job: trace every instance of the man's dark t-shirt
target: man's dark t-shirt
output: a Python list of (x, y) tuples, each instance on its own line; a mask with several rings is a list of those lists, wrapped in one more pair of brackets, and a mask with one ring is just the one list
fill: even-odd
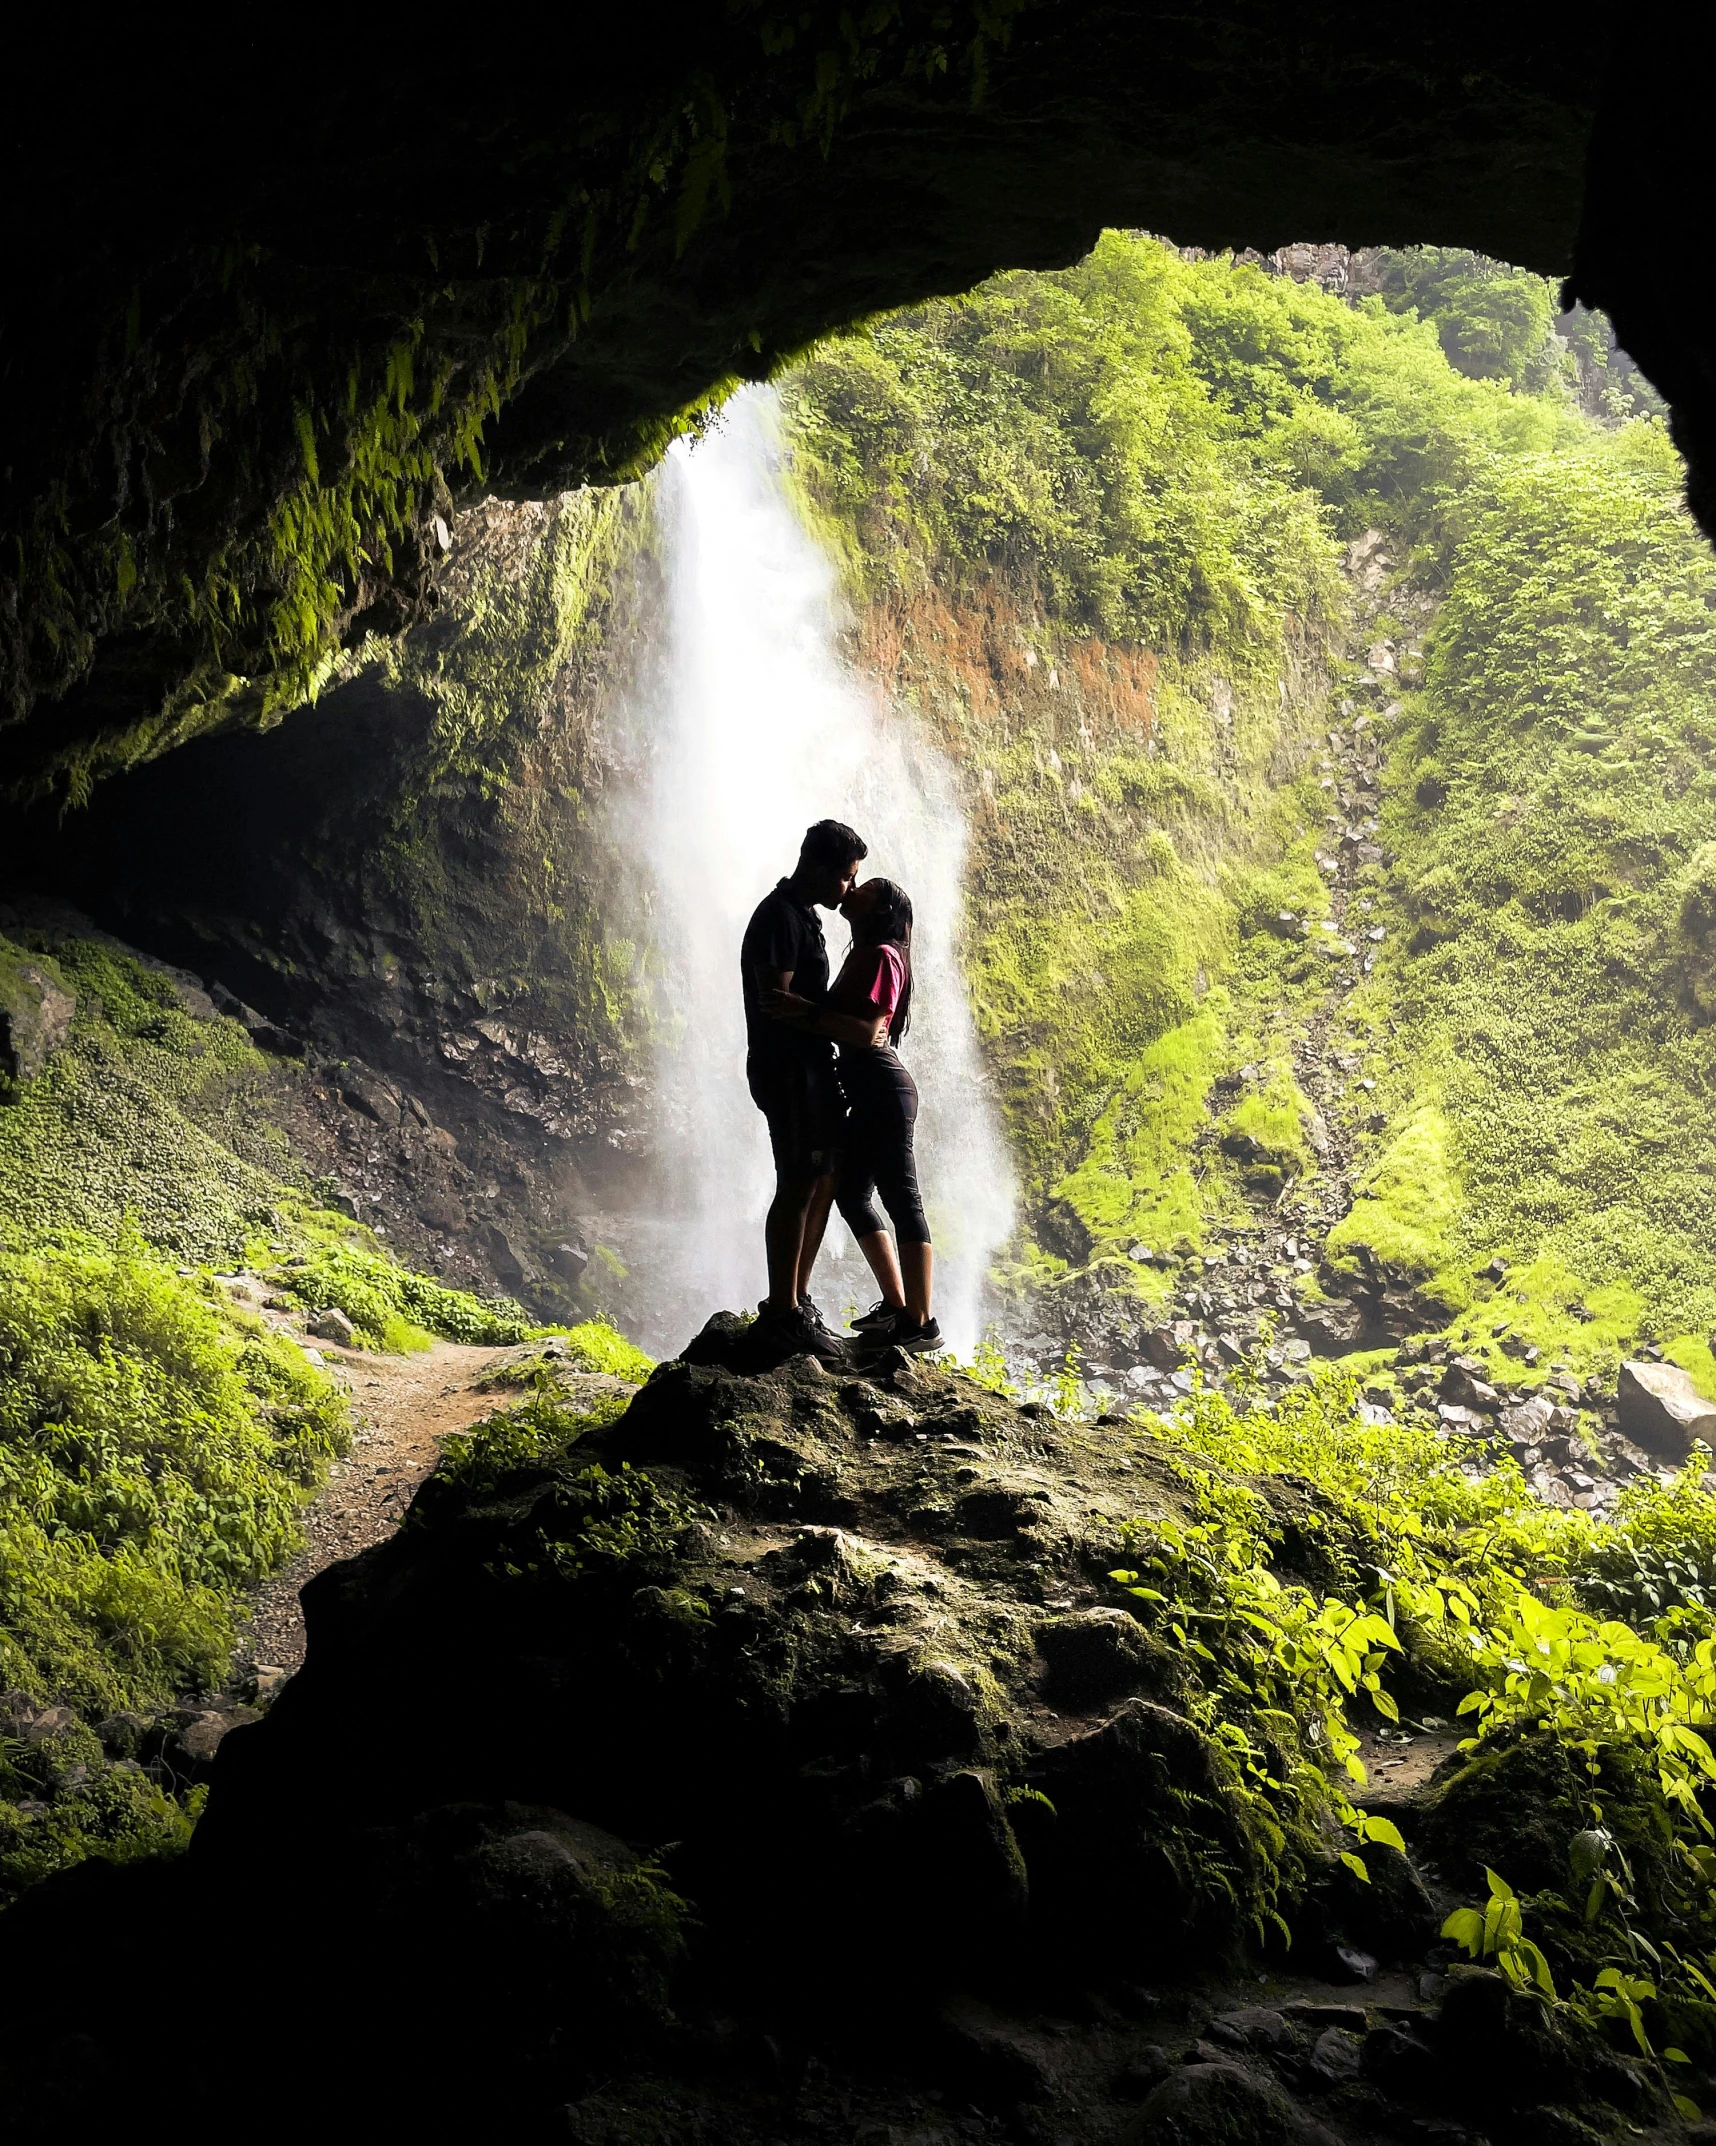
[(833, 1046), (827, 1039), (804, 1034), (792, 1025), (770, 1020), (762, 1008), (758, 971), (791, 971), (791, 992), (818, 1005), (826, 1000), (829, 982), (828, 959), (822, 928), (813, 906), (799, 897), (784, 877), (756, 908), (742, 939), (741, 962), (749, 1063), (755, 1070), (792, 1061), (833, 1062)]

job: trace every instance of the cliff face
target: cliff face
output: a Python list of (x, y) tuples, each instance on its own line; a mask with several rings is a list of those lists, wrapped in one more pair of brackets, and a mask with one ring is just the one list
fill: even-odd
[(41, 815), (21, 822), (10, 869), (25, 886), (54, 885), (119, 936), (214, 982), (266, 1046), (306, 1060), (283, 1105), (295, 1144), (337, 1203), (386, 1228), (407, 1254), (467, 1281), (497, 1281), (548, 1311), (565, 1311), (592, 1249), (576, 1218), (637, 1127), (638, 1032), (626, 949), (610, 946), (619, 921), (602, 915), (603, 855), (590, 834), (604, 774), (591, 729), (604, 692), (633, 647), (622, 616), (648, 513), (641, 493), (616, 489), (512, 508), (495, 503), (456, 518), (436, 615), (392, 643), (375, 643), (309, 708), (262, 735), (232, 732), (114, 781), (61, 827)]

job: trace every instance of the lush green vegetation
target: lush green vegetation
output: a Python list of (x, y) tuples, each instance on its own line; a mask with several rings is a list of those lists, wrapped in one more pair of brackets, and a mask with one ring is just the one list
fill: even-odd
[[(1350, 1265), (1368, 1252), (1408, 1272), (1481, 1340), (1505, 1319), (1581, 1363), (1649, 1332), (1702, 1375), (1716, 1302), (1715, 1170), (1702, 1137), (1716, 973), (1716, 674), (1711, 667), (1716, 570), (1677, 498), (1678, 462), (1654, 420), (1610, 424), (1638, 384), (1600, 331), (1556, 319), (1551, 285), (1466, 254), (1381, 256), (1382, 293), (1354, 304), (1248, 266), (1182, 259), (1158, 242), (1112, 234), (1075, 270), (1001, 276), (972, 295), (891, 318), (817, 353), (788, 383), (798, 485), (838, 548), (900, 683), (970, 771), (974, 813), (967, 970), (1024, 1174), (1032, 1236), (1024, 1270), (1046, 1280), (1093, 1263), (1117, 1286), (1160, 1293), (1168, 1274), (1125, 1260), (1131, 1241), (1189, 1254), (1242, 1195), (1307, 1168), (1309, 1111), (1294, 1085), (1290, 1040), (1330, 1010), (1316, 935), (1329, 905), (1314, 853), (1323, 822), (1313, 743), (1363, 651), (1348, 651), (1342, 544), (1379, 529), (1390, 561), (1367, 633), (1427, 649), (1382, 721), (1388, 862), (1363, 880), (1389, 933), (1371, 979), (1338, 1018), (1378, 1084), (1383, 1128), (1364, 1145), (1362, 1198), (1331, 1250)], [(1476, 1281), (1497, 1251), (1516, 1269), (1505, 1293)], [(1257, 1073), (1231, 1102), (1213, 1083), (1245, 1064)]]
[[(1477, 1477), (1431, 1432), (1368, 1424), (1356, 1410), (1353, 1374), (1334, 1367), (1272, 1408), (1249, 1405), (1244, 1378), (1233, 1395), (1199, 1392), (1177, 1416), (1148, 1423), (1180, 1451), (1194, 1503), (1190, 1522), (1138, 1521), (1114, 1577), (1138, 1616), (1196, 1661), (1201, 1716), (1232, 1753), (1263, 1816), (1293, 1827), (1329, 1796), (1346, 1813), (1351, 1853), (1370, 1860), (1396, 1836), (1362, 1816), (1369, 1783), (1356, 1732), (1464, 1724), (1466, 1764), (1426, 1813), (1424, 1842), (1450, 1880), (1484, 1893), (1487, 1866), (1518, 1896), (1509, 1940), (1495, 1915), (1473, 1949), (1633, 2037), (1716, 2051), (1716, 1838), (1703, 1804), (1716, 1770), (1705, 1732), (1716, 1687), (1716, 1509), (1698, 1461), (1671, 1485), (1641, 1477), (1612, 1522), (1541, 1504), (1511, 1464)], [(1301, 1743), (1285, 1765), (1269, 1709), (1297, 1724)], [(1261, 1490), (1272, 1481), (1292, 1487), (1291, 1526)], [(1631, 2013), (1615, 1991), (1633, 1984)]]

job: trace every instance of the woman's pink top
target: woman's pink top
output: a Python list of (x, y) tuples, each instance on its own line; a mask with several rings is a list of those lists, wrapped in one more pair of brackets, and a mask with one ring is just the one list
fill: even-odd
[(891, 1023), (905, 988), (905, 962), (900, 949), (891, 943), (854, 949), (845, 964), (837, 989), (843, 999), (848, 988), (880, 1016)]

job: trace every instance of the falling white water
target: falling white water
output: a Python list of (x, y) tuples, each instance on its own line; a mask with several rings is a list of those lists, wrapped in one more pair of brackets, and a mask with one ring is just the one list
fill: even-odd
[[(804, 828), (827, 816), (854, 824), (870, 847), (862, 872), (892, 877), (910, 893), (916, 910), (914, 1017), (901, 1054), (921, 1089), (916, 1153), (936, 1254), (936, 1310), (950, 1346), (967, 1354), (981, 1335), (988, 1268), (1013, 1223), (1013, 1178), (980, 1060), (956, 949), (966, 831), (950, 769), (929, 742), (838, 659), (834, 571), (801, 523), (782, 481), (777, 401), (768, 389), (743, 390), (699, 444), (676, 444), (658, 478), (668, 566), (665, 660), (635, 717), (648, 754), (617, 831), (644, 875), (654, 953), (661, 966), (654, 1226), (634, 1241), (632, 1280), (651, 1307), (655, 1346), (674, 1348), (714, 1309), (751, 1307), (767, 1288), (761, 1225), (774, 1182), (765, 1127), (747, 1092), (738, 948), (751, 909), (794, 864)], [(837, 1213), (832, 1219), (815, 1285), (827, 1317), (874, 1300), (870, 1278)], [(836, 972), (850, 936), (838, 915), (820, 911)]]

